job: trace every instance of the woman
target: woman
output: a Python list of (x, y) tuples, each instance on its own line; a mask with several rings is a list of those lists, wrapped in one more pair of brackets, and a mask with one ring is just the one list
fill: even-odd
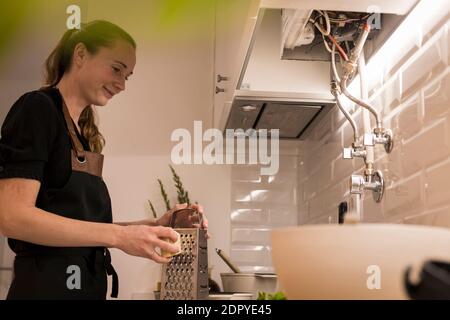
[[(177, 248), (171, 241), (177, 241), (177, 233), (168, 226), (173, 210), (167, 212), (157, 221), (144, 221), (128, 223), (112, 223), (111, 203), (107, 188), (101, 177), (103, 158), (102, 151), (104, 140), (96, 125), (91, 105), (104, 106), (112, 97), (125, 89), (125, 82), (132, 73), (136, 62), (136, 44), (129, 34), (114, 24), (104, 21), (94, 21), (77, 30), (68, 30), (46, 61), (46, 86), (42, 89), (26, 93), (16, 101), (4, 121), (0, 143), (0, 230), (8, 239), (9, 246), (16, 254), (14, 262), (14, 276), (7, 299), (105, 299), (107, 290), (107, 274), (113, 276), (112, 296), (117, 297), (118, 278), (111, 264), (108, 248), (117, 248), (131, 255), (149, 258), (159, 263), (166, 263), (171, 260), (160, 256), (161, 250), (171, 253), (177, 252)], [(191, 206), (196, 209), (202, 214), (202, 207)], [(208, 227), (204, 218), (201, 227)], [(178, 204), (175, 209), (185, 207)], [(192, 220), (194, 227), (199, 225)]]

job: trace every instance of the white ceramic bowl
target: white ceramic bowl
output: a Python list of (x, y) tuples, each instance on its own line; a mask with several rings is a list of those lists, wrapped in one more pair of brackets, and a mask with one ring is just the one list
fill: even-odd
[(425, 260), (432, 259), (450, 262), (450, 229), (433, 227), (392, 224), (355, 224), (353, 225), (314, 225), (277, 229), (272, 232), (272, 254), (274, 266), (280, 283), (280, 290), (284, 291), (288, 299), (407, 299), (408, 296), (404, 288), (404, 271), (411, 265), (417, 274)]

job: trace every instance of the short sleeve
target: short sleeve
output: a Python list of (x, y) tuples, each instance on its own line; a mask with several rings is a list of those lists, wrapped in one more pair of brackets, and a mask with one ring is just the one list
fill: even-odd
[(42, 182), (43, 180), (45, 166), (48, 161), (52, 146), (55, 140), (57, 130), (58, 112), (50, 99), (43, 93), (38, 91), (34, 91), (25, 94), (14, 103), (6, 117), (1, 129), (0, 148), (0, 178), (14, 178), (14, 177), (34, 179)]

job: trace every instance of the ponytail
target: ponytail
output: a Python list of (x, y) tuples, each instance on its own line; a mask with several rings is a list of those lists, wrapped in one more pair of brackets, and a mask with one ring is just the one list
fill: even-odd
[(89, 141), (89, 146), (92, 152), (102, 153), (101, 152), (105, 144), (105, 140), (103, 136), (99, 131), (97, 126), (95, 122), (95, 115), (93, 107), (89, 105), (82, 112), (79, 119), (78, 124), (79, 124), (82, 136)]
[(47, 86), (52, 87), (57, 85), (70, 65), (70, 57), (68, 57), (68, 41), (74, 33), (78, 31), (77, 29), (71, 29), (66, 31), (56, 46), (48, 57), (45, 62), (45, 81)]

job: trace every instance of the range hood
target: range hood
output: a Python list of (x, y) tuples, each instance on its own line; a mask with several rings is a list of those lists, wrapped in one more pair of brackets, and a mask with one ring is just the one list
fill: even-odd
[(279, 135), (281, 139), (300, 139), (308, 128), (320, 114), (324, 114), (334, 106), (334, 98), (329, 91), (329, 61), (293, 61), (281, 60), (280, 47), (282, 30), (281, 9), (260, 9), (246, 58), (239, 79), (226, 124), (226, 129), (269, 129), (279, 129)]
[(254, 129), (257, 131), (260, 129), (279, 129), (279, 137), (282, 139), (299, 139), (318, 116), (324, 113), (334, 106), (335, 102), (331, 99), (317, 97), (311, 94), (305, 94), (299, 98), (292, 98), (268, 96), (236, 96), (233, 101), (230, 112), (227, 124), (227, 128), (232, 129), (244, 129), (242, 130)]
[[(311, 30), (307, 30), (306, 24), (314, 9), (342, 11), (348, 15), (368, 13), (366, 11), (354, 12), (361, 8), (359, 1), (278, 1), (262, 0), (257, 13), (254, 18), (251, 36), (247, 36), (247, 43), (243, 42), (243, 47), (246, 52), (237, 77), (235, 89), (222, 117), (222, 124), (227, 129), (280, 129), (280, 139), (303, 139), (316, 122), (335, 106), (335, 100), (330, 91), (330, 54), (326, 50), (324, 44), (319, 41), (308, 44), (311, 39)], [(412, 7), (416, 4), (417, 0), (406, 0), (401, 7), (387, 6), (385, 0), (380, 8), (382, 27), (378, 30), (374, 30), (367, 42), (366, 61), (382, 45)], [(300, 36), (303, 32), (303, 39), (292, 41), (292, 31)], [(285, 17), (297, 17), (295, 23), (288, 22)], [(302, 44), (293, 49), (293, 43)], [(284, 2), (285, 8), (276, 7)], [(291, 34), (286, 34), (289, 25)], [(287, 9), (295, 12), (286, 14)], [(374, 6), (381, 0), (375, 0)]]

